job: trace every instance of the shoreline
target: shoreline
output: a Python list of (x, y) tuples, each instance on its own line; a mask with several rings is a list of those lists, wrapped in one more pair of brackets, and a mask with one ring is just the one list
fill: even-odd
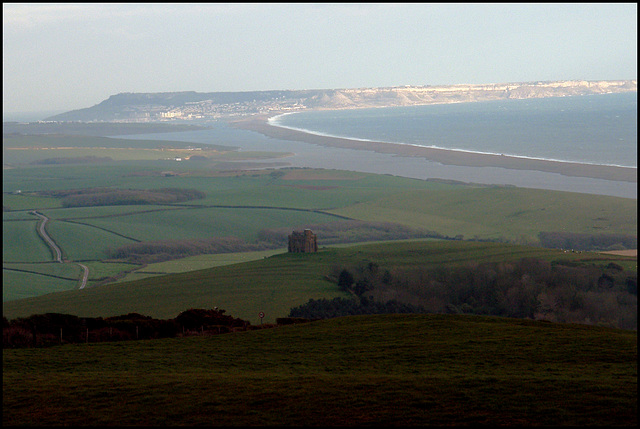
[(269, 123), (269, 118), (283, 113), (274, 113), (269, 115), (256, 115), (228, 122), (232, 126), (238, 128), (257, 132), (266, 136), (282, 140), (297, 141), (325, 146), (357, 150), (366, 150), (386, 154), (408, 157), (419, 157), (445, 165), (451, 165), (467, 167), (495, 167), (513, 170), (532, 170), (569, 176), (637, 183), (637, 168), (578, 163), (509, 156), (505, 155), (477, 153), (396, 143), (361, 140), (321, 135), (275, 125)]
[[(509, 154), (505, 154), (490, 152), (485, 152), (461, 149), (457, 149), (434, 146), (427, 146), (418, 144), (383, 141), (378, 141), (378, 143), (406, 145), (421, 148), (425, 148), (442, 150), (456, 152), (460, 152), (471, 155), (479, 155), (506, 156), (510, 158), (516, 158), (528, 160), (555, 162), (608, 167), (615, 167), (633, 169), (638, 169), (636, 167), (612, 164), (598, 164), (586, 162), (575, 162), (558, 159), (524, 156)], [(286, 113), (267, 117), (267, 122), (269, 125), (290, 130), (323, 137), (342, 138), (354, 141), (365, 142), (377, 142), (374, 140), (364, 138), (346, 137), (328, 134), (277, 124), (274, 120), (280, 117), (292, 113)]]

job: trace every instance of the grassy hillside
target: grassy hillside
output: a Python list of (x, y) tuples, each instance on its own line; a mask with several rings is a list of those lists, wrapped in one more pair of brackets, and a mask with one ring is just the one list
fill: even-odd
[[(77, 288), (78, 283), (77, 279), (69, 277), (68, 275), (64, 278), (58, 276), (54, 277), (48, 271), (57, 271), (57, 267), (52, 267), (53, 264), (30, 266), (25, 269), (18, 270), (14, 268), (15, 264), (9, 264), (3, 270), (3, 301), (16, 300), (49, 294), (55, 292), (65, 291)], [(65, 267), (69, 271), (74, 271), (64, 274), (74, 274), (77, 278), (76, 267)]]
[(507, 262), (527, 258), (535, 258), (547, 261), (565, 261), (576, 264), (605, 266), (613, 261), (630, 270), (636, 270), (636, 258), (590, 253), (567, 253), (557, 250), (505, 244), (456, 241), (433, 241), (427, 240), (380, 243), (346, 247), (330, 247), (313, 254), (280, 253), (263, 259), (212, 268), (166, 275), (78, 290), (68, 291), (3, 303), (3, 315), (9, 319), (50, 312), (73, 314), (82, 317), (113, 316), (134, 312), (158, 318), (172, 318), (188, 308), (212, 308), (216, 306), (226, 309), (229, 313), (255, 324), (260, 322), (257, 315), (261, 311), (266, 314), (264, 322), (271, 323), (278, 317), (286, 317), (292, 307), (301, 305), (312, 299), (350, 296), (347, 292), (341, 291), (335, 281), (328, 280), (337, 267), (375, 263), (382, 269), (392, 270), (440, 268), (490, 262)]
[(485, 238), (519, 239), (525, 242), (536, 243), (539, 231), (569, 231), (577, 233), (630, 233), (635, 234), (637, 221), (636, 200), (602, 196), (509, 187), (488, 187), (482, 188), (458, 187), (454, 189), (410, 190), (334, 210), (333, 213), (370, 221), (392, 219), (407, 226), (432, 228), (443, 234), (453, 236), (461, 234), (468, 239), (476, 237)]
[(373, 425), (404, 426), (490, 425), (545, 426), (637, 426), (637, 332), (614, 329), (488, 317), (440, 315), (389, 315), (349, 317), (224, 335), (115, 343), (79, 344), (40, 349), (3, 350), (3, 425), (103, 425), (310, 426), (350, 426)]

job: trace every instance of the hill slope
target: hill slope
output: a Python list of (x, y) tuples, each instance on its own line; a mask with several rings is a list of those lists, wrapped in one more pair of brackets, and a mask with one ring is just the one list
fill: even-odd
[(118, 343), (82, 344), (44, 349), (3, 350), (3, 425), (183, 425), (232, 426), (307, 425), (329, 426), (379, 424), (396, 426), (427, 425), (554, 425), (637, 426), (637, 333), (605, 328), (473, 316), (389, 315), (349, 317), (263, 330), (214, 336)]
[[(50, 312), (71, 314), (81, 317), (115, 316), (135, 312), (161, 319), (173, 318), (188, 308), (222, 308), (235, 316), (254, 323), (260, 322), (257, 317), (260, 311), (266, 314), (264, 322), (271, 323), (278, 317), (286, 317), (291, 308), (302, 305), (310, 299), (349, 297), (353, 295), (338, 286), (337, 272), (345, 268), (357, 273), (368, 273), (373, 266), (380, 276), (370, 277), (370, 284), (381, 284), (374, 292), (385, 301), (394, 297), (404, 297), (407, 302), (424, 304), (434, 312), (445, 311), (447, 302), (456, 305), (486, 296), (492, 297), (495, 302), (514, 302), (533, 300), (532, 305), (537, 305), (538, 300), (558, 301), (553, 307), (590, 307), (590, 301), (597, 300), (596, 309), (605, 310), (607, 317), (618, 317), (618, 305), (633, 308), (635, 295), (625, 289), (625, 278), (635, 272), (636, 261), (632, 258), (591, 253), (568, 253), (553, 249), (492, 243), (455, 241), (397, 241), (340, 248), (326, 248), (317, 253), (285, 253), (250, 262), (76, 290), (55, 293), (3, 303), (3, 315), (9, 319)], [(611, 274), (615, 284), (605, 291), (595, 285), (602, 269), (613, 261), (621, 267)], [(539, 275), (551, 272), (552, 265), (559, 265), (555, 278), (546, 287)], [(525, 280), (505, 280), (497, 274), (509, 271)], [(601, 268), (583, 273), (577, 272), (575, 266), (597, 266)], [(522, 268), (513, 262), (524, 259), (543, 261), (540, 268), (536, 263), (525, 262)], [(460, 273), (445, 271), (449, 267), (472, 268)], [(477, 268), (484, 263), (503, 264), (485, 269)], [(388, 272), (391, 282), (377, 281)], [(453, 281), (452, 286), (444, 288), (445, 281)], [(447, 297), (450, 289), (456, 296)], [(475, 290), (462, 290), (461, 285)], [(613, 294), (604, 301), (604, 294)], [(433, 270), (436, 277), (428, 273)]]

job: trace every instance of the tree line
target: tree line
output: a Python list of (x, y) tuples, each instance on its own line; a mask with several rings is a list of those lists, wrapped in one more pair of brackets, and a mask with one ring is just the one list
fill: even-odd
[[(200, 239), (164, 240), (138, 242), (107, 250), (109, 259), (118, 259), (136, 263), (149, 263), (158, 262), (203, 254), (209, 254), (269, 250), (287, 246), (288, 235), (294, 230), (311, 229), (318, 237), (319, 245), (329, 245), (341, 243), (428, 238), (451, 240), (461, 240), (465, 238), (461, 235), (451, 237), (431, 230), (408, 227), (390, 222), (372, 222), (353, 220), (342, 220), (333, 222), (320, 224), (307, 224), (303, 226), (262, 229), (257, 233), (257, 241), (249, 242), (234, 236)], [(637, 248), (637, 237), (620, 234), (606, 234), (596, 235), (560, 232), (541, 232), (539, 235), (541, 247), (549, 248), (572, 249), (579, 251), (597, 250), (619, 250), (629, 248)], [(475, 239), (469, 241), (487, 241), (508, 243), (514, 240), (496, 239), (485, 240)]]
[(251, 243), (236, 237), (216, 237), (205, 239), (163, 240), (133, 243), (114, 248), (107, 249), (108, 258), (112, 259), (125, 260), (132, 263), (147, 264), (165, 261), (203, 254), (233, 253), (274, 249), (280, 246), (265, 242)]
[(356, 314), (377, 314), (386, 312), (447, 313), (487, 315), (610, 326), (625, 329), (637, 329), (637, 272), (625, 270), (619, 264), (611, 263), (604, 267), (594, 265), (579, 266), (568, 263), (553, 263), (533, 258), (525, 258), (515, 262), (472, 263), (456, 267), (420, 268), (406, 269), (384, 268), (373, 262), (352, 266), (336, 266), (328, 276), (344, 291), (351, 294), (352, 298), (312, 300), (290, 311), (290, 317), (327, 318)]
[(133, 263), (151, 263), (204, 254), (230, 253), (276, 249), (286, 247), (288, 243), (288, 236), (292, 230), (311, 229), (320, 237), (319, 245), (329, 245), (338, 243), (361, 242), (383, 240), (394, 240), (431, 237), (436, 238), (447, 238), (430, 231), (415, 229), (388, 222), (370, 222), (350, 220), (345, 220), (322, 224), (314, 224), (296, 228), (279, 228), (263, 229), (258, 232), (256, 242), (249, 242), (233, 236), (201, 239), (166, 240), (148, 241), (129, 244), (107, 250), (108, 258), (113, 259), (126, 260)]
[(247, 321), (224, 314), (225, 310), (215, 308), (213, 309), (189, 309), (180, 313), (176, 318), (164, 320), (134, 313), (104, 318), (100, 317), (80, 317), (73, 315), (57, 313), (36, 314), (29, 317), (10, 320), (3, 316), (3, 348), (42, 347), (72, 343), (114, 341), (166, 338), (202, 334), (212, 335), (226, 333), (236, 330), (258, 329), (261, 327), (252, 327)]
[[(383, 222), (348, 220), (341, 220), (333, 222), (318, 224), (309, 224), (297, 229), (311, 229), (318, 236), (319, 244), (326, 245), (345, 243), (385, 240), (395, 240), (425, 238), (437, 238), (444, 239), (451, 238), (436, 232), (419, 228), (413, 228), (390, 222)], [(257, 237), (259, 241), (267, 242), (287, 246), (287, 235), (291, 233), (292, 228), (273, 228), (260, 230)]]
[(193, 189), (165, 188), (149, 190), (106, 188), (88, 188), (84, 189), (43, 191), (39, 194), (58, 198), (62, 198), (62, 207), (74, 207), (105, 206), (114, 205), (134, 205), (167, 204), (182, 202), (204, 198), (206, 194), (201, 191)]
[(40, 160), (34, 161), (30, 164), (35, 165), (48, 165), (71, 164), (98, 163), (110, 162), (114, 160), (110, 157), (83, 156), (79, 157), (60, 157), (48, 158)]
[(601, 251), (614, 250), (637, 249), (637, 236), (624, 234), (594, 234), (563, 232), (540, 232), (538, 236), (541, 246), (547, 248), (570, 249), (584, 251)]

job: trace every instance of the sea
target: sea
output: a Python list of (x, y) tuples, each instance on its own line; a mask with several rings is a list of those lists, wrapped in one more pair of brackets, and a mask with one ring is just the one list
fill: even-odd
[[(305, 111), (275, 116), (270, 124), (323, 135), (434, 147), (480, 153), (502, 154), (530, 158), (637, 168), (637, 92), (628, 93), (446, 104), (419, 106), (340, 110)], [(637, 183), (567, 176), (556, 173), (488, 167), (469, 167), (444, 165), (418, 157), (406, 157), (369, 151), (326, 147), (308, 143), (275, 139), (252, 131), (237, 129), (223, 121), (209, 122), (209, 130), (128, 136), (134, 138), (188, 141), (232, 146), (242, 150), (281, 151), (293, 154), (277, 161), (290, 166), (350, 170), (420, 179), (451, 180), (477, 184), (502, 185), (637, 198)]]
[(276, 116), (269, 121), (274, 125), (305, 131), (309, 133), (368, 141), (380, 141), (487, 154), (502, 154), (518, 157), (616, 166), (637, 167), (637, 92), (629, 93), (496, 101), (366, 109), (311, 111)]

